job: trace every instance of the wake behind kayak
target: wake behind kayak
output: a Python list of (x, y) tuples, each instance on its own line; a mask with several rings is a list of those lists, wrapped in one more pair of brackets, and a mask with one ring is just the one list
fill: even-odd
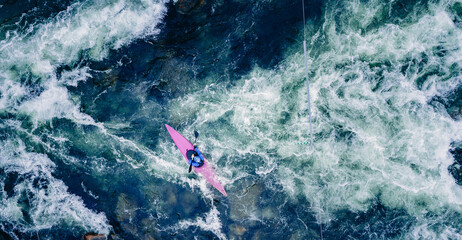
[[(225, 196), (228, 196), (222, 185), (216, 177), (215, 172), (211, 166), (204, 157), (204, 164), (200, 167), (194, 167), (194, 171), (202, 175), (208, 182)], [(187, 152), (194, 149), (193, 144), (190, 142), (183, 136), (171, 127), (165, 123), (165, 125), (170, 135), (186, 161), (189, 165), (189, 161), (187, 156)]]

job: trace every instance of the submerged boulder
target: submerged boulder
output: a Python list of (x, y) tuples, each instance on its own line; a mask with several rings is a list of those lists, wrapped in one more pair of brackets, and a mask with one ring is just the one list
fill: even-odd
[(192, 11), (200, 9), (200, 8), (206, 4), (207, 3), (203, 0), (178, 0), (178, 1), (175, 6), (178, 13), (183, 14), (187, 14), (192, 12)]
[(247, 230), (244, 226), (235, 224), (233, 224), (229, 226), (230, 233), (237, 236), (241, 236), (244, 235)]
[(236, 199), (230, 199), (230, 218), (234, 221), (240, 221), (252, 219), (261, 218), (261, 210), (259, 207), (260, 200), (260, 196), (264, 189), (264, 185), (260, 182), (243, 182), (241, 183), (243, 186), (247, 185), (247, 187), (242, 187), (242, 191), (243, 192), (239, 193), (240, 197)]
[(128, 232), (134, 236), (138, 239), (146, 240), (150, 240), (155, 239), (155, 236), (157, 236), (157, 230), (155, 226), (155, 220), (149, 218), (140, 218), (140, 216), (144, 214), (138, 214), (141, 208), (138, 203), (135, 197), (123, 193), (119, 195), (118, 200), (116, 211), (117, 215), (117, 219), (124, 231)]
[(136, 212), (138, 208), (136, 200), (130, 197), (129, 195), (123, 193), (119, 195), (118, 200), (116, 211), (117, 215), (117, 220), (121, 222), (125, 221), (129, 221), (135, 217), (136, 216)]
[(84, 240), (107, 240), (107, 239), (104, 235), (100, 234), (90, 233), (86, 233), (84, 236)]

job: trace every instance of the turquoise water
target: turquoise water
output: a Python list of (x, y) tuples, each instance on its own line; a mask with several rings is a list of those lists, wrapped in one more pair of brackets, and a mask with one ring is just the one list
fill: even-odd
[[(461, 239), (462, 207), (462, 126), (461, 122), (462, 92), (462, 1), (304, 1), (308, 21), (303, 25), (301, 2), (224, 0), (220, 1), (95, 0), (54, 2), (44, 1), (7, 1), (0, 5), (0, 239), (81, 239), (86, 231), (104, 234), (113, 239)], [(192, 141), (197, 129), (199, 147), (215, 169), (228, 194), (225, 198), (198, 175), (188, 174), (188, 167), (164, 127), (166, 122)], [(308, 44), (310, 89), (313, 123), (314, 147), (302, 143), (309, 142), (309, 119), (302, 42), (305, 36)]]

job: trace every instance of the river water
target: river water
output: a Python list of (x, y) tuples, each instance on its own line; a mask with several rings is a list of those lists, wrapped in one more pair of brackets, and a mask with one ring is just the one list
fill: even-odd
[[(462, 239), (462, 2), (453, 0), (429, 1), (305, 0), (306, 23), (302, 22), (302, 2), (285, 0), (226, 0), (204, 1), (119, 0), (59, 1), (40, 0), (12, 1), (0, 1), (0, 239), (81, 239), (85, 232), (102, 233), (114, 239)], [(188, 167), (163, 125), (169, 124), (192, 141), (197, 130), (199, 147), (215, 169), (228, 194), (225, 198), (201, 177), (188, 173)], [(303, 52), (303, 38), (307, 40), (314, 146), (309, 146), (309, 114)]]

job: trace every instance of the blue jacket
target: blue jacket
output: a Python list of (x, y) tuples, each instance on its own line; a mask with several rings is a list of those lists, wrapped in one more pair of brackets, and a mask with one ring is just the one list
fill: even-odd
[[(203, 155), (202, 154), (197, 147), (193, 150), (198, 154), (198, 156), (194, 156), (194, 161), (192, 162), (192, 166), (197, 167), (199, 167), (203, 165), (204, 159)], [(192, 159), (187, 159), (190, 161), (187, 163), (191, 164)]]

